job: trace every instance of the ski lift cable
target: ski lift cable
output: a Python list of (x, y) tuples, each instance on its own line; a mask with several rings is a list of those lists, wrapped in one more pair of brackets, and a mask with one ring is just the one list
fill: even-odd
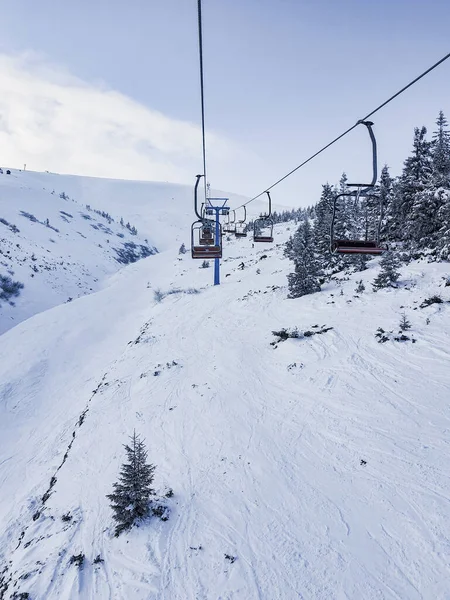
[(205, 124), (205, 112), (204, 89), (204, 79), (203, 56), (202, 18), (202, 9), (201, 0), (198, 0), (198, 31), (199, 53), (200, 79), (201, 105), (201, 115), (202, 137), (203, 168), (205, 192), (205, 206), (207, 203), (207, 184), (206, 161), (206, 147)]
[(268, 191), (272, 189), (315, 158), (344, 137), (364, 121), (368, 120), (373, 115), (384, 107), (436, 68), (450, 57), (450, 52), (413, 80), (406, 85), (393, 95), (353, 125), (315, 153), (285, 175), (263, 191), (245, 203), (238, 206), (235, 210), (237, 210), (249, 204), (260, 197)]

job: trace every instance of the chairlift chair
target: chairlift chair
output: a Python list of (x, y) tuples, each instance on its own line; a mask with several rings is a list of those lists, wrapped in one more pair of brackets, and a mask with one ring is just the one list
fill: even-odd
[[(198, 210), (197, 197), (199, 181), (203, 175), (197, 175), (194, 191), (194, 211), (198, 219), (191, 225), (191, 255), (193, 259), (204, 259), (222, 258), (222, 232), (220, 223), (217, 224), (218, 230), (215, 230), (216, 223), (206, 218), (204, 214), (208, 214), (208, 205), (202, 205), (201, 211)], [(214, 235), (216, 231), (219, 235)]]
[(219, 242), (217, 245), (213, 238), (208, 238), (202, 237), (202, 232), (205, 226), (204, 221), (197, 221), (192, 224), (191, 231), (191, 255), (193, 259), (203, 259), (222, 258), (221, 229), (219, 224)]
[(247, 237), (246, 226), (245, 227), (246, 215), (246, 209), (245, 205), (243, 206), (244, 212), (244, 216), (243, 220), (237, 221), (236, 226), (235, 232), (235, 236), (236, 238), (240, 238)]
[(271, 197), (269, 191), (265, 191), (268, 197), (269, 207), (268, 213), (260, 215), (260, 218), (255, 219), (253, 229), (253, 242), (272, 243), (273, 241), (273, 222), (271, 218)]
[(377, 231), (376, 240), (359, 240), (335, 239), (334, 232), (334, 226), (338, 209), (337, 204), (339, 199), (343, 197), (356, 196), (357, 201), (361, 197), (365, 197), (370, 196), (368, 192), (374, 188), (377, 180), (377, 153), (376, 140), (372, 128), (373, 123), (369, 121), (360, 121), (359, 123), (365, 125), (368, 131), (372, 145), (372, 166), (373, 174), (372, 181), (367, 184), (362, 183), (352, 184), (347, 184), (348, 187), (357, 187), (356, 191), (345, 193), (335, 195), (333, 202), (333, 209), (330, 234), (331, 244), (331, 252), (341, 254), (359, 254), (380, 255), (385, 251), (380, 245), (379, 240), (381, 224), (383, 216), (382, 206), (380, 201), (380, 213)]
[(232, 227), (232, 223), (230, 220), (230, 216), (228, 212), (227, 216), (227, 220), (224, 224), (223, 229), (224, 233), (234, 233), (234, 231)]

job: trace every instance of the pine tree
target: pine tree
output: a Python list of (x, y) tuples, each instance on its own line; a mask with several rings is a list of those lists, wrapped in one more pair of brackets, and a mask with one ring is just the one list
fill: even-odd
[(322, 186), (322, 193), (320, 199), (315, 208), (314, 239), (314, 247), (317, 253), (321, 258), (323, 264), (331, 263), (332, 258), (330, 246), (331, 246), (330, 234), (331, 222), (332, 218), (333, 204), (335, 193), (331, 185), (327, 184)]
[(397, 239), (410, 240), (414, 238), (415, 222), (414, 224), (415, 215), (413, 210), (413, 206), (417, 195), (425, 190), (431, 181), (432, 168), (431, 145), (425, 138), (427, 131), (425, 127), (415, 129), (412, 155), (405, 160), (403, 172), (396, 187), (396, 194), (394, 204), (394, 228)]
[(450, 190), (447, 191), (440, 188), (441, 200), (441, 206), (438, 213), (438, 220), (441, 224), (437, 239), (437, 249), (439, 253), (439, 257), (443, 260), (450, 260)]
[(393, 218), (392, 210), (393, 196), (393, 180), (390, 175), (388, 166), (384, 165), (381, 173), (378, 191), (379, 195), (379, 210), (381, 210), (380, 237), (381, 240), (385, 240), (391, 238), (391, 222)]
[(411, 324), (409, 320), (407, 319), (406, 314), (407, 313), (402, 313), (402, 316), (399, 325), (400, 330), (403, 332), (410, 329), (411, 328)]
[(429, 185), (425, 190), (416, 193), (407, 224), (407, 228), (409, 232), (408, 238), (415, 242), (416, 246), (420, 248), (430, 247), (435, 245), (434, 241), (435, 235), (441, 226), (438, 216), (442, 203), (442, 188), (436, 189), (433, 185)]
[(187, 251), (184, 243), (183, 242), (179, 249), (179, 254), (185, 254)]
[(291, 298), (297, 298), (302, 296), (320, 291), (320, 285), (316, 277), (313, 276), (308, 270), (304, 263), (300, 262), (296, 262), (294, 272), (287, 275), (289, 292), (288, 297)]
[(428, 179), (427, 184), (424, 188), (416, 192), (407, 224), (407, 230), (409, 230), (409, 238), (414, 241), (418, 248), (436, 247), (436, 238), (444, 223), (441, 219), (445, 214), (445, 206), (447, 202), (447, 196), (446, 192), (450, 190), (450, 133), (446, 130), (447, 120), (441, 110), (436, 121), (438, 129), (433, 135), (433, 140), (430, 145), (431, 151), (431, 160), (432, 176)]
[(313, 245), (313, 233), (308, 220), (304, 220), (299, 226), (297, 231), (292, 238), (292, 243), (288, 249), (287, 254), (294, 262), (295, 267), (294, 272), (288, 275), (289, 298), (296, 298), (308, 294), (320, 291), (320, 285), (318, 281), (320, 270), (319, 265), (315, 257)]
[(127, 455), (128, 461), (122, 465), (118, 482), (113, 484), (114, 492), (106, 496), (111, 502), (111, 507), (114, 513), (113, 518), (116, 523), (115, 533), (116, 537), (122, 532), (130, 529), (137, 520), (148, 515), (150, 497), (155, 493), (151, 486), (153, 481), (155, 466), (147, 463), (147, 453), (144, 443), (135, 432), (131, 438), (131, 446), (124, 445)]
[(436, 187), (443, 187), (448, 189), (450, 186), (450, 133), (447, 129), (448, 123), (443, 111), (440, 111), (436, 122), (438, 130), (434, 132), (431, 145), (432, 155), (433, 181)]
[(380, 262), (381, 270), (379, 274), (375, 279), (372, 285), (375, 291), (382, 288), (394, 287), (400, 276), (400, 274), (397, 269), (400, 267), (400, 262), (396, 255), (390, 251), (386, 251)]

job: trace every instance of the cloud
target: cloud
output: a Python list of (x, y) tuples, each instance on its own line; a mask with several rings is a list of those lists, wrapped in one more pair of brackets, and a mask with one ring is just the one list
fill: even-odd
[[(174, 119), (147, 107), (122, 94), (98, 84), (90, 84), (75, 77), (60, 67), (49, 64), (32, 54), (14, 56), (0, 55), (0, 143), (3, 166), (20, 167), (26, 162), (28, 169), (104, 177), (161, 181), (190, 184), (202, 165), (200, 128), (193, 124)], [(239, 181), (227, 180), (226, 174), (237, 164), (244, 165), (255, 161), (255, 157), (230, 140), (215, 134), (208, 134), (207, 141), (211, 162), (220, 166), (219, 181), (214, 181), (214, 187), (239, 185)]]

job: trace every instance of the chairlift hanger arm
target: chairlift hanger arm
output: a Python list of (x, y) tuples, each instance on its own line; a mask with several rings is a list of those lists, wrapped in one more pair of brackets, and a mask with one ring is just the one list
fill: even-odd
[[(377, 179), (377, 145), (375, 135), (372, 128), (374, 122), (361, 120), (357, 124), (362, 124), (366, 126), (369, 134), (372, 146), (372, 179), (370, 183), (357, 183), (347, 184), (348, 187), (371, 188), (375, 186)], [(363, 190), (359, 193), (365, 192), (367, 190)]]
[(198, 198), (197, 200), (198, 192), (198, 188), (200, 180), (205, 175), (199, 174), (197, 175), (196, 176), (196, 181), (194, 191), (194, 207), (195, 213), (198, 219), (202, 221), (203, 219), (202, 215), (198, 213)]
[(271, 213), (272, 204), (270, 192), (267, 190), (266, 189), (266, 193), (268, 197), (269, 207), (268, 213), (267, 213), (266, 217), (269, 218), (271, 216), (272, 212)]

